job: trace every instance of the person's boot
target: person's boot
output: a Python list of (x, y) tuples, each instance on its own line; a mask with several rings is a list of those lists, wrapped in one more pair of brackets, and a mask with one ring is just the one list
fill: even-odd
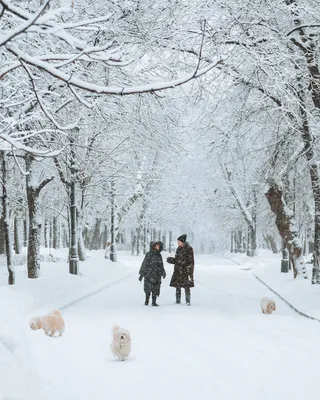
[(150, 293), (146, 293), (145, 305), (148, 306), (149, 305)]
[(152, 294), (152, 306), (160, 306), (156, 303), (156, 299), (158, 297), (154, 294)]
[(191, 305), (190, 300), (191, 302), (191, 294), (189, 293), (190, 294), (186, 294), (186, 305), (189, 306)]
[(180, 293), (176, 293), (176, 304), (180, 304), (181, 302), (181, 291)]

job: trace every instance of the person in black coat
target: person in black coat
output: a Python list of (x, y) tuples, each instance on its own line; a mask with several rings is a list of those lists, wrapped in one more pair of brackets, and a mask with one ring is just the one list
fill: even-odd
[(194, 254), (193, 249), (186, 240), (188, 235), (184, 234), (177, 239), (178, 247), (176, 251), (175, 257), (168, 257), (167, 262), (174, 265), (174, 270), (170, 284), (170, 286), (176, 288), (176, 303), (180, 305), (181, 299), (181, 288), (185, 289), (186, 304), (190, 307), (191, 297), (191, 293), (190, 288), (194, 287)]
[(161, 254), (160, 254), (163, 249), (163, 243), (159, 241), (157, 242), (150, 242), (150, 251), (146, 253), (145, 257), (140, 269), (139, 274), (139, 282), (144, 278), (144, 289), (146, 297), (145, 302), (146, 307), (149, 303), (150, 296), (152, 293), (152, 306), (159, 306), (156, 302), (157, 297), (160, 295), (161, 279), (166, 277), (166, 271), (165, 271)]

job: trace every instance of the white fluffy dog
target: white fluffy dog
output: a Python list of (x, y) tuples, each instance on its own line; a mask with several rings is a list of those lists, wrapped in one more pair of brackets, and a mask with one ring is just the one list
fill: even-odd
[(129, 356), (131, 349), (131, 337), (129, 332), (127, 329), (121, 328), (117, 325), (115, 325), (112, 329), (113, 338), (112, 342), (110, 346), (113, 354), (116, 358), (117, 356), (119, 360), (124, 361)]
[(272, 312), (276, 310), (276, 305), (275, 301), (266, 297), (265, 297), (261, 299), (261, 307), (262, 313), (267, 314), (272, 314)]
[(32, 318), (29, 322), (30, 328), (34, 330), (43, 329), (46, 335), (50, 336), (60, 336), (63, 334), (65, 327), (65, 323), (61, 315), (60, 310), (53, 310), (50, 314), (38, 317)]

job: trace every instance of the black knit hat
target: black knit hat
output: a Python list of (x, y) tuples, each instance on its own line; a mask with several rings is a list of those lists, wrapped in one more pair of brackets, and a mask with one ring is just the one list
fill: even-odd
[(183, 243), (185, 243), (187, 238), (187, 236), (188, 235), (184, 234), (180, 236), (179, 236), (177, 240)]

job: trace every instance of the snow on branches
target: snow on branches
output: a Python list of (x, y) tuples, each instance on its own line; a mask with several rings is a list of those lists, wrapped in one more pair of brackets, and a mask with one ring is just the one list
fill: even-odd
[[(219, 59), (210, 63), (202, 63), (202, 51), (205, 32), (205, 24), (202, 28), (202, 40), (198, 41), (198, 58), (192, 67), (184, 69), (178, 79), (176, 70), (164, 79), (159, 79), (159, 75), (137, 76), (134, 65), (137, 59), (144, 64), (148, 62), (148, 55), (141, 61), (135, 45), (129, 49), (122, 46), (122, 38), (118, 39), (114, 28), (125, 17), (130, 18), (130, 13), (126, 14), (116, 7), (105, 15), (94, 17), (90, 13), (86, 19), (85, 9), (76, 10), (73, 0), (68, 7), (59, 7), (55, 0), (46, 0), (39, 3), (35, 1), (23, 1), (17, 6), (14, 1), (0, 0), (0, 47), (1, 111), (0, 136), (2, 149), (14, 148), (27, 151), (35, 151), (38, 155), (47, 153), (51, 155), (54, 149), (53, 142), (57, 142), (61, 131), (68, 131), (77, 127), (82, 116), (79, 108), (93, 108), (95, 99), (101, 95), (114, 95), (119, 96), (143, 93), (150, 93), (180, 86), (205, 74), (221, 62)], [(112, 86), (110, 80), (116, 82)]]

